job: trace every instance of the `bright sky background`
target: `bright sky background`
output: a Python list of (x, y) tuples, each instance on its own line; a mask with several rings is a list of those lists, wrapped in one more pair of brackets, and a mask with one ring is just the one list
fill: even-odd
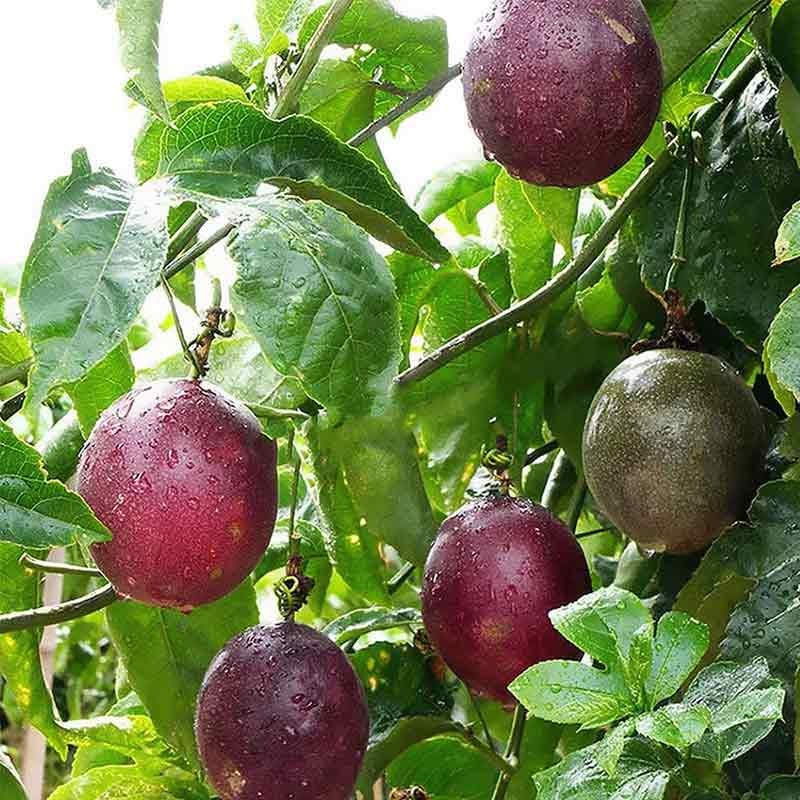
[[(3, 90), (3, 116), (0, 128), (0, 264), (24, 261), (37, 223), (41, 204), (51, 179), (69, 173), (71, 151), (80, 146), (86, 147), (94, 166), (107, 166), (123, 177), (133, 178), (131, 144), (141, 116), (121, 90), (126, 78), (119, 64), (114, 13), (102, 10), (95, 0), (27, 0), (6, 8), (0, 28), (0, 78)], [(387, 161), (411, 201), (424, 180), (437, 168), (460, 158), (480, 156), (481, 150), (467, 123), (459, 82), (452, 83), (432, 107), (403, 124), (396, 139), (386, 132), (380, 138)], [(208, 65), (228, 59), (228, 30), (235, 21), (252, 30), (254, 0), (165, 0), (161, 32), (161, 73), (164, 80), (180, 77)], [(395, 7), (413, 16), (438, 14), (448, 21), (451, 49), (450, 64), (461, 60), (476, 19), (489, 3), (485, 0), (394, 0)]]

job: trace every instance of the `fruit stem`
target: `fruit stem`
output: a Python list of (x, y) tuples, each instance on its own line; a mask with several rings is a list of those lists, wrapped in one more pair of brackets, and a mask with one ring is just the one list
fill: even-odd
[(346, 142), (351, 146), (357, 148), (377, 134), (381, 130), (390, 125), (423, 101), (435, 95), (449, 83), (463, 72), (463, 65), (459, 63), (452, 66), (442, 75), (430, 81), (426, 86), (410, 95), (384, 115), (373, 122)]
[(667, 274), (665, 284), (665, 293), (672, 289), (678, 268), (686, 262), (685, 251), (689, 199), (691, 192), (694, 170), (694, 154), (689, 143), (686, 154), (686, 164), (673, 245), (670, 267)]
[(323, 51), (330, 41), (337, 25), (347, 12), (354, 0), (334, 0), (321, 23), (312, 36), (294, 73), (285, 86), (273, 109), (272, 114), (275, 118), (279, 119), (293, 112), (305, 84), (319, 60)]
[[(527, 713), (526, 708), (518, 703), (515, 709), (512, 724), (503, 759), (511, 770), (517, 770), (519, 757), (523, 739)], [(570, 462), (562, 449), (556, 458), (547, 480), (541, 499), (541, 505), (547, 508), (551, 508), (557, 496), (557, 488), (561, 481), (563, 474), (569, 467)], [(504, 800), (513, 773), (503, 771), (498, 777), (491, 800)], [(585, 486), (583, 491), (580, 495), (580, 504), (572, 502), (570, 508), (576, 507), (579, 515), (585, 492)]]
[(584, 477), (580, 476), (577, 481), (573, 490), (568, 509), (565, 524), (574, 532), (576, 528), (585, 500), (587, 493), (587, 487)]
[[(668, 146), (641, 174), (620, 200), (614, 210), (569, 265), (542, 287), (527, 298), (517, 302), (501, 313), (479, 324), (459, 335), (425, 357), (395, 378), (397, 384), (404, 385), (427, 377), (456, 358), (523, 321), (530, 319), (556, 299), (584, 273), (604, 251), (633, 211), (640, 206), (656, 187), (674, 162), (675, 158)], [(694, 129), (700, 131), (707, 129), (719, 116), (727, 104), (739, 94), (759, 69), (760, 63), (756, 54), (750, 54), (718, 89), (714, 96), (717, 102), (704, 107), (696, 117)]]
[(27, 553), (23, 553), (19, 561), (20, 564), (30, 569), (45, 573), (63, 574), (84, 575), (96, 577), (102, 577), (102, 573), (95, 568), (66, 563), (55, 562), (37, 559), (31, 556)]
[(406, 562), (398, 571), (387, 583), (387, 591), (390, 596), (396, 593), (410, 576), (415, 572), (415, 565), (410, 562)]
[(111, 584), (107, 585), (95, 591), (77, 599), (54, 605), (0, 615), (0, 633), (43, 627), (61, 623), (88, 615), (112, 604), (119, 598)]
[(467, 686), (467, 692), (476, 715), (481, 724), (487, 744), (495, 755), (499, 755), (495, 742), (492, 736), (487, 723), (476, 698), (472, 691)]
[(198, 379), (202, 373), (200, 366), (194, 354), (189, 346), (182, 327), (173, 294), (166, 276), (162, 273), (161, 280), (162, 286), (167, 297), (176, 330), (185, 359), (190, 365), (190, 377), (194, 379)]

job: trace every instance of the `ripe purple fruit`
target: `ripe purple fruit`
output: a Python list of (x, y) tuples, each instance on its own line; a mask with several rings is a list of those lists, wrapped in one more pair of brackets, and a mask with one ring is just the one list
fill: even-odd
[(92, 546), (95, 562), (121, 595), (154, 605), (186, 611), (222, 597), (238, 585), (254, 568), (268, 545), (275, 523), (277, 507), (276, 444), (263, 435), (258, 421), (247, 408), (215, 386), (190, 379), (160, 381), (131, 391), (110, 407), (96, 424), (82, 453), (77, 471), (78, 491), (113, 535), (112, 541)]
[(618, 528), (646, 550), (686, 553), (703, 549), (745, 511), (756, 490), (766, 447), (766, 434), (761, 411), (750, 389), (733, 369), (712, 355), (675, 349), (646, 351), (625, 360), (609, 375), (599, 389), (587, 416), (583, 437), (583, 462), (587, 484), (599, 506)]
[(368, 740), (369, 720), (364, 690), (356, 674), (341, 650), (329, 638), (307, 626), (287, 622), (270, 627), (254, 626), (228, 642), (209, 667), (199, 694), (195, 728), (201, 758), (210, 782), (223, 800), (265, 800), (269, 798), (292, 798), (296, 800), (348, 800), (352, 794)]
[(650, 133), (660, 107), (663, 82), (660, 54), (648, 16), (639, 0), (497, 0), (479, 23), (464, 62), (463, 85), (469, 118), (486, 151), (517, 177), (534, 184), (573, 187), (588, 185), (608, 177), (631, 158)]
[(570, 530), (544, 508), (524, 498), (492, 496), (467, 505), (444, 521), (426, 563), (422, 593), (422, 611), (428, 635), (446, 663), (474, 692), (509, 705), (514, 702), (506, 686), (530, 665), (549, 659), (578, 658), (581, 654), (555, 630), (547, 616), (552, 609), (568, 604), (592, 589), (582, 550)]

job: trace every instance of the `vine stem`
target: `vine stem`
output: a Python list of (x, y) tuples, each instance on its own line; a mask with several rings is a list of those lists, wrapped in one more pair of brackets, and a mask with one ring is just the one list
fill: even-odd
[[(501, 771), (498, 777), (491, 800), (504, 800), (512, 778), (518, 766), (527, 715), (527, 711), (521, 703), (516, 704), (511, 729), (505, 750), (503, 760), (509, 769), (505, 771)], [(562, 476), (569, 466), (569, 461), (563, 450), (558, 454), (551, 470), (541, 498), (541, 506), (552, 507), (556, 499), (557, 490)], [(580, 512), (580, 506), (578, 506), (578, 516)]]
[(165, 279), (169, 279), (188, 266), (219, 242), (228, 236), (229, 233), (234, 230), (236, 226), (231, 223), (226, 223), (207, 238), (197, 243), (168, 262), (162, 270), (162, 274)]
[(199, 232), (207, 220), (203, 213), (199, 210), (195, 210), (172, 236), (169, 242), (167, 256), (168, 263), (179, 255)]
[(557, 440), (552, 440), (529, 452), (526, 456), (524, 463), (525, 466), (529, 466), (558, 448), (559, 444)]
[(462, 63), (458, 63), (450, 68), (442, 75), (434, 79), (421, 89), (411, 94), (387, 113), (373, 122), (351, 138), (347, 143), (353, 147), (358, 147), (373, 137), (381, 130), (390, 125), (420, 103), (436, 94), (454, 79), (462, 73), (463, 69)]
[(330, 41), (337, 25), (352, 5), (353, 0), (334, 0), (325, 17), (311, 38), (295, 71), (285, 86), (273, 110), (273, 116), (279, 119), (292, 112), (298, 101), (302, 89), (320, 58), (323, 51)]
[(54, 605), (41, 607), (18, 612), (14, 612), (0, 616), (0, 634), (9, 632), (42, 627), (65, 622), (85, 616), (108, 606), (118, 599), (117, 593), (111, 585), (107, 585), (78, 599)]
[[(395, 380), (397, 384), (404, 385), (427, 377), (461, 355), (533, 316), (551, 303), (583, 274), (605, 250), (633, 211), (648, 197), (675, 161), (675, 157), (668, 146), (641, 174), (620, 200), (614, 210), (569, 265), (531, 296), (514, 304), (499, 314), (461, 334), (448, 342), (399, 375)], [(752, 53), (718, 89), (714, 96), (717, 102), (704, 107), (695, 120), (694, 128), (701, 131), (706, 129), (717, 119), (728, 102), (738, 95), (759, 69), (758, 57)]]
[(45, 573), (62, 574), (85, 575), (95, 577), (103, 577), (101, 572), (95, 568), (82, 566), (73, 564), (63, 563), (37, 559), (31, 556), (27, 553), (24, 553), (19, 560), (20, 564), (30, 569)]
[(691, 143), (689, 143), (686, 156), (686, 164), (677, 220), (670, 266), (665, 281), (665, 293), (672, 288), (679, 268), (686, 262), (685, 251), (689, 201), (692, 185), (694, 169), (694, 156)]

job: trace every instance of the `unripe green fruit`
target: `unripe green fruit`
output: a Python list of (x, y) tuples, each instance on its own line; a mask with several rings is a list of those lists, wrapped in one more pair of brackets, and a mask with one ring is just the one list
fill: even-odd
[(631, 357), (618, 366), (601, 385), (588, 413), (583, 436), (583, 462), (587, 484), (599, 506), (621, 531), (647, 550), (686, 554), (703, 549), (745, 512), (756, 490), (766, 447), (766, 434), (761, 411), (750, 389), (733, 369), (712, 355), (678, 350), (653, 350)]

